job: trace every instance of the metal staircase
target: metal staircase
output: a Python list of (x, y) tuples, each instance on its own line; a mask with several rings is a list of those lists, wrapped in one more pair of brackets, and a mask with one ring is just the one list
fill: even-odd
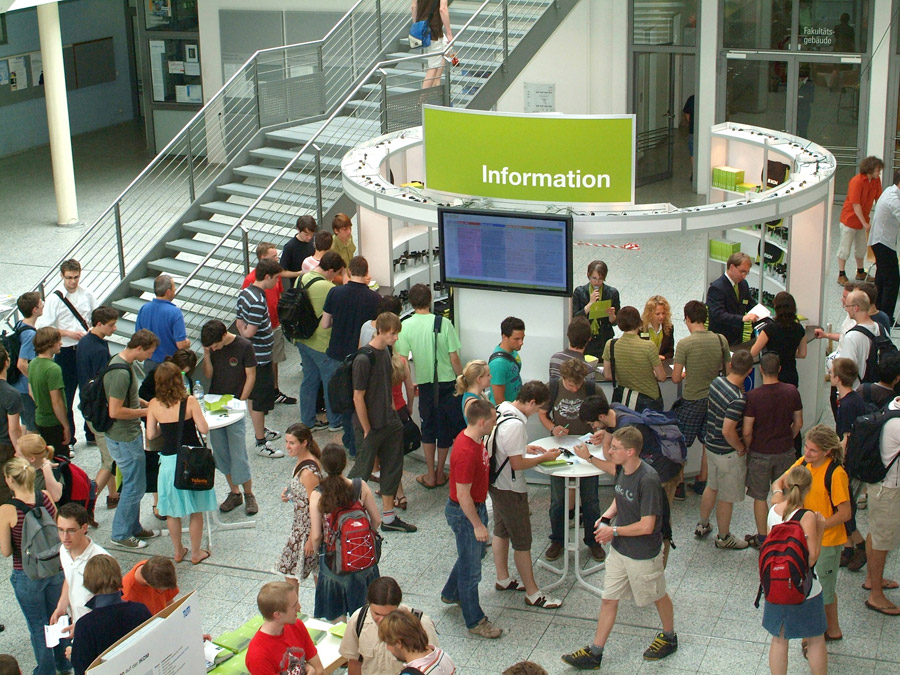
[[(344, 154), (358, 144), (386, 132), (420, 124), (422, 104), (489, 108), (578, 0), (457, 0), (450, 5), (454, 39), (445, 52), (446, 65), (440, 85), (422, 88), (427, 64), (425, 55), (409, 53), (405, 38), (409, 25), (409, 0), (360, 0), (322, 40), (257, 52), (171, 141), (63, 258), (79, 258), (86, 282), (99, 299), (124, 313), (118, 324), (118, 334), (125, 338), (133, 334), (135, 313), (152, 297), (153, 278), (164, 271), (178, 280), (177, 300), (192, 335), (210, 318), (232, 319), (236, 293), (244, 276), (255, 263), (255, 246), (268, 240), (280, 247), (293, 235), (298, 216), (311, 213), (326, 228), (334, 213), (353, 208), (342, 193), (340, 163)], [(58, 266), (53, 266), (38, 287), (45, 295), (59, 286)], [(461, 65), (451, 68), (448, 58), (455, 53)]]

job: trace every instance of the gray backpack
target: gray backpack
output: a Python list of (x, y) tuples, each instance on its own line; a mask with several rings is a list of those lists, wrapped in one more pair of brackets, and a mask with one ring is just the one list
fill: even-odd
[(52, 577), (62, 570), (59, 551), (61, 546), (56, 522), (43, 503), (43, 495), (39, 490), (35, 496), (35, 504), (30, 506), (17, 499), (11, 499), (9, 502), (24, 513), (20, 552), (23, 570), (30, 579), (38, 580)]

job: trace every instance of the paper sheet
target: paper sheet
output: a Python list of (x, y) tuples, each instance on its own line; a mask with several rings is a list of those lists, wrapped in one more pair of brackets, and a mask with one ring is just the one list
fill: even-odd
[(590, 310), (589, 317), (592, 320), (604, 318), (608, 318), (608, 310), (612, 305), (611, 300), (599, 300), (592, 305)]
[(771, 314), (770, 310), (761, 304), (757, 304), (757, 305), (750, 309), (748, 313), (756, 315), (760, 320), (763, 319), (770, 318)]
[(44, 626), (45, 640), (47, 648), (53, 648), (59, 645), (60, 641), (69, 637), (68, 633), (63, 633), (62, 629), (69, 627), (69, 619), (68, 615), (62, 615), (56, 624)]

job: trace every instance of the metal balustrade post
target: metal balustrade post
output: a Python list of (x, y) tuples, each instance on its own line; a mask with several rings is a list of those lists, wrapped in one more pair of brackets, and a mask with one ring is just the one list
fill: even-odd
[[(257, 121), (257, 128), (262, 129), (262, 116), (260, 96), (258, 66), (259, 68), (259, 62), (258, 57), (254, 59), (253, 78), (254, 94), (256, 103)], [(225, 139), (226, 145), (227, 148), (227, 139)]]
[(243, 251), (243, 258), (244, 276), (249, 275), (250, 271), (249, 235), (248, 230), (241, 224), (241, 235)]
[(321, 154), (321, 149), (317, 144), (313, 144), (313, 148), (315, 151), (315, 173), (316, 179), (315, 183), (316, 189), (317, 220), (318, 224), (323, 222), (323, 202), (322, 179)]
[(443, 98), (443, 105), (447, 107), (451, 107), (451, 86), (450, 75), (452, 68), (445, 66), (443, 70), (444, 87)]
[(192, 203), (196, 200), (195, 193), (195, 182), (192, 149), (192, 130), (190, 124), (187, 128), (187, 147), (188, 151), (187, 155), (189, 171), (189, 184), (190, 202)]
[(382, 21), (381, 4), (381, 0), (375, 0), (375, 9), (376, 15), (378, 48), (380, 53), (383, 49), (383, 30)]
[(123, 239), (121, 218), (120, 203), (118, 200), (115, 204), (114, 214), (115, 222), (118, 261), (120, 280), (124, 280), (126, 273), (125, 268)]
[(320, 41), (317, 46), (317, 65), (321, 84), (322, 98), (322, 115), (328, 110), (328, 94), (325, 79), (323, 49), (324, 41)]
[(381, 104), (380, 108), (381, 126), (381, 133), (384, 134), (388, 133), (388, 124), (387, 101), (388, 94), (387, 93), (387, 76), (385, 72), (380, 70), (379, 73), (381, 77)]
[(509, 46), (509, 31), (508, 8), (508, 0), (502, 0), (503, 44), (503, 57), (502, 68), (503, 72), (507, 72), (508, 68)]

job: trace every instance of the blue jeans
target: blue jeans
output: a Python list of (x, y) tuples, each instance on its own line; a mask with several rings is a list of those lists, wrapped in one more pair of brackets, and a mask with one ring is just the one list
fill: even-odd
[(35, 419), (36, 406), (33, 400), (29, 394), (20, 392), (20, 397), (22, 404), (22, 410), (20, 417), (24, 427), (30, 431), (36, 430)]
[(328, 389), (331, 378), (339, 364), (324, 353), (315, 350), (297, 341), (296, 345), (301, 357), (303, 378), (300, 388), (300, 402), (301, 422), (311, 429), (316, 422), (317, 396), (320, 382), (324, 390), (325, 404), (328, 422), (331, 427), (337, 427), (340, 423), (340, 418), (332, 411), (329, 399)]
[(119, 503), (113, 519), (111, 538), (115, 540), (124, 540), (142, 531), (140, 520), (140, 503), (145, 493), (146, 485), (146, 464), (143, 437), (140, 435), (131, 441), (116, 441), (106, 436), (107, 447), (111, 456), (116, 463), (123, 477)]
[(349, 457), (356, 458), (357, 450), (353, 427), (353, 410), (340, 414), (341, 422), (343, 427), (342, 432), (342, 442), (346, 450)]
[(209, 430), (209, 438), (217, 469), (230, 478), (233, 484), (241, 485), (251, 480), (251, 471), (246, 444), (246, 423), (247, 415), (237, 421), (224, 427)]
[(64, 653), (70, 641), (66, 640), (53, 649), (46, 647), (44, 630), (59, 601), (65, 577), (62, 572), (46, 579), (32, 580), (21, 570), (13, 570), (10, 580), (14, 593), (26, 620), (37, 665), (33, 671), (33, 675), (56, 675), (57, 671), (66, 671), (72, 668)]
[(62, 371), (66, 400), (67, 417), (71, 434), (70, 444), (74, 444), (73, 442), (76, 436), (73, 409), (75, 394), (78, 387), (78, 379), (76, 361), (76, 351), (75, 347), (69, 347), (67, 348), (62, 348), (58, 354), (54, 357), (54, 361), (59, 365)]
[[(595, 544), (594, 533), (594, 525), (601, 516), (598, 493), (599, 481), (597, 476), (580, 478), (579, 486), (581, 505), (581, 516), (584, 532), (583, 542), (589, 546)], [(563, 528), (567, 527), (567, 518), (568, 514), (564, 513), (565, 479), (561, 477), (551, 477), (550, 481), (551, 489), (551, 500), (549, 512), (551, 531), (549, 538), (551, 542), (563, 544)], [(574, 503), (570, 503), (570, 508), (574, 508)]]
[[(444, 599), (460, 603), (464, 620), (468, 628), (474, 628), (485, 616), (478, 599), (478, 585), (482, 577), (481, 562), (486, 550), (485, 543), (476, 540), (472, 524), (459, 505), (448, 499), (445, 509), (445, 516), (455, 536), (458, 558), (441, 593)], [(485, 503), (475, 504), (482, 523), (487, 526), (487, 512)]]

